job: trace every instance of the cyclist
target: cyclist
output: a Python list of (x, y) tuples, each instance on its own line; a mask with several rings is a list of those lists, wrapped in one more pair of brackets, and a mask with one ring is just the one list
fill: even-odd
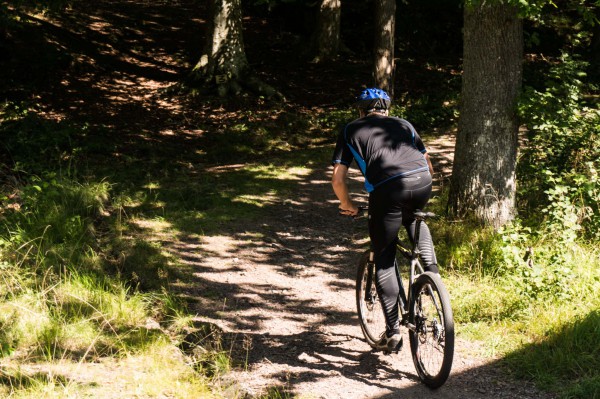
[[(386, 329), (377, 345), (378, 350), (397, 351), (403, 346), (399, 328), (398, 299), (399, 289), (395, 273), (395, 245), (400, 227), (405, 227), (411, 240), (413, 240), (416, 222), (413, 214), (416, 209), (423, 209), (431, 196), (433, 168), (423, 142), (411, 124), (404, 119), (388, 116), (391, 100), (386, 92), (376, 87), (362, 90), (355, 104), (359, 112), (359, 118), (349, 123), (341, 130), (332, 158), (333, 169), (332, 184), (334, 192), (340, 202), (339, 208), (341, 214), (355, 216), (359, 210), (350, 197), (346, 181), (348, 168), (354, 158), (365, 178), (365, 187), (369, 195), (369, 231), (376, 269), (376, 285), (386, 320)], [(421, 222), (419, 245), (425, 271), (439, 272), (431, 235), (426, 223)]]

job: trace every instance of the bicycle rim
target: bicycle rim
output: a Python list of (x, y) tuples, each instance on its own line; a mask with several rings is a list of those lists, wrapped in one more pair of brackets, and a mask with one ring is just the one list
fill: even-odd
[(439, 276), (427, 272), (419, 276), (414, 283), (410, 309), (412, 321), (417, 329), (410, 331), (410, 343), (413, 359), (418, 375), (425, 384), (432, 388), (437, 388), (444, 384), (448, 377), (452, 366), (454, 347), (454, 322), (448, 294)]
[(358, 267), (356, 286), (356, 292), (357, 308), (359, 320), (363, 334), (367, 342), (370, 346), (374, 347), (379, 338), (380, 334), (385, 330), (385, 318), (375, 286), (375, 269), (374, 264), (368, 261), (368, 257), (369, 253), (367, 252), (362, 257)]

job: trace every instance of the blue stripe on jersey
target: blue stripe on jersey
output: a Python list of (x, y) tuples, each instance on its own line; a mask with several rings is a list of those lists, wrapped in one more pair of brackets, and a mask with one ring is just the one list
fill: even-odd
[(344, 129), (344, 139), (360, 169), (363, 175), (365, 180), (364, 185), (365, 188), (368, 193), (372, 192), (374, 189), (373, 185), (368, 181), (366, 174), (366, 163), (365, 161), (352, 146), (348, 143), (346, 131), (348, 126), (347, 124)]
[(372, 192), (374, 190), (374, 186), (369, 182), (366, 176), (366, 163), (365, 161), (351, 145), (347, 143), (347, 144), (355, 159), (365, 179), (364, 186), (368, 193)]
[(412, 137), (412, 142), (414, 147), (416, 148), (415, 136), (415, 132), (416, 133), (414, 128), (408, 121), (407, 123), (411, 131)]

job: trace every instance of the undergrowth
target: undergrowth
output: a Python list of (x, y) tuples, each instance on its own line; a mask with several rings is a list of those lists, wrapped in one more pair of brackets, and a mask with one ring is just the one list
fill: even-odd
[(496, 232), (465, 220), (436, 222), (433, 228), (438, 256), (442, 261), (453, 301), (455, 321), (462, 335), (484, 341), (489, 355), (500, 356), (507, 368), (520, 378), (532, 378), (541, 386), (559, 393), (566, 398), (590, 398), (599, 396), (600, 336), (599, 321), (600, 301), (600, 253), (597, 248), (600, 216), (599, 198), (600, 139), (597, 135), (597, 128), (600, 123), (600, 110), (586, 105), (581, 96), (583, 71), (586, 65), (564, 56), (550, 67), (545, 86), (526, 89), (521, 105), (521, 116), (528, 129), (527, 139), (519, 162), (519, 218)]

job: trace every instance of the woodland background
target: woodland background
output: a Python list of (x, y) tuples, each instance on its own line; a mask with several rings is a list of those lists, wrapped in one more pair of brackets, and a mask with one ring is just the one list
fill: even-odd
[[(220, 90), (216, 75), (232, 78), (222, 71), (194, 78), (211, 37), (213, 9), (205, 1), (21, 1), (0, 3), (0, 392), (7, 397), (65, 397), (101, 389), (74, 383), (65, 377), (69, 364), (127, 361), (117, 367), (151, 367), (142, 380), (124, 381), (149, 397), (168, 395), (175, 397), (226, 396), (218, 377), (241, 365), (214, 337), (209, 326), (194, 324), (194, 302), (179, 285), (192, 273), (185, 262), (153, 240), (158, 230), (169, 236), (199, 237), (232, 234), (235, 229), (269, 216), (265, 205), (274, 198), (285, 202), (294, 192), (293, 168), (326, 169), (338, 129), (356, 116), (350, 105), (360, 88), (376, 84), (374, 35), (383, 29), (375, 15), (376, 1), (340, 1), (340, 47), (328, 57), (315, 53), (320, 2), (261, 0), (239, 2), (245, 56), (250, 75), (240, 75), (239, 88)], [(489, 194), (461, 209), (452, 190), (461, 184), (444, 175), (431, 209), (445, 216), (432, 227), (444, 278), (449, 284), (460, 337), (484, 343), (491, 354), (502, 357), (508, 374), (533, 381), (543, 389), (568, 398), (600, 398), (600, 252), (600, 150), (598, 97), (600, 89), (599, 2), (578, 0), (501, 2), (417, 1), (395, 2), (394, 69), (388, 84), (395, 94), (392, 114), (407, 118), (427, 140), (464, 134), (472, 125), (464, 112), (463, 49), (465, 11), (497, 6), (511, 12), (510, 19), (523, 25), (522, 82), (513, 106), (515, 124), (514, 171), (516, 182), (509, 217), (489, 220), (475, 209), (488, 209)], [(479, 106), (497, 98), (499, 84), (478, 80)], [(454, 167), (491, 156), (487, 146), (473, 155), (457, 156)], [(293, 397), (292, 389), (280, 386), (262, 397)], [(216, 9), (236, 2), (218, 1)], [(465, 140), (461, 148), (477, 148)], [(219, 296), (213, 290), (200, 295)]]

